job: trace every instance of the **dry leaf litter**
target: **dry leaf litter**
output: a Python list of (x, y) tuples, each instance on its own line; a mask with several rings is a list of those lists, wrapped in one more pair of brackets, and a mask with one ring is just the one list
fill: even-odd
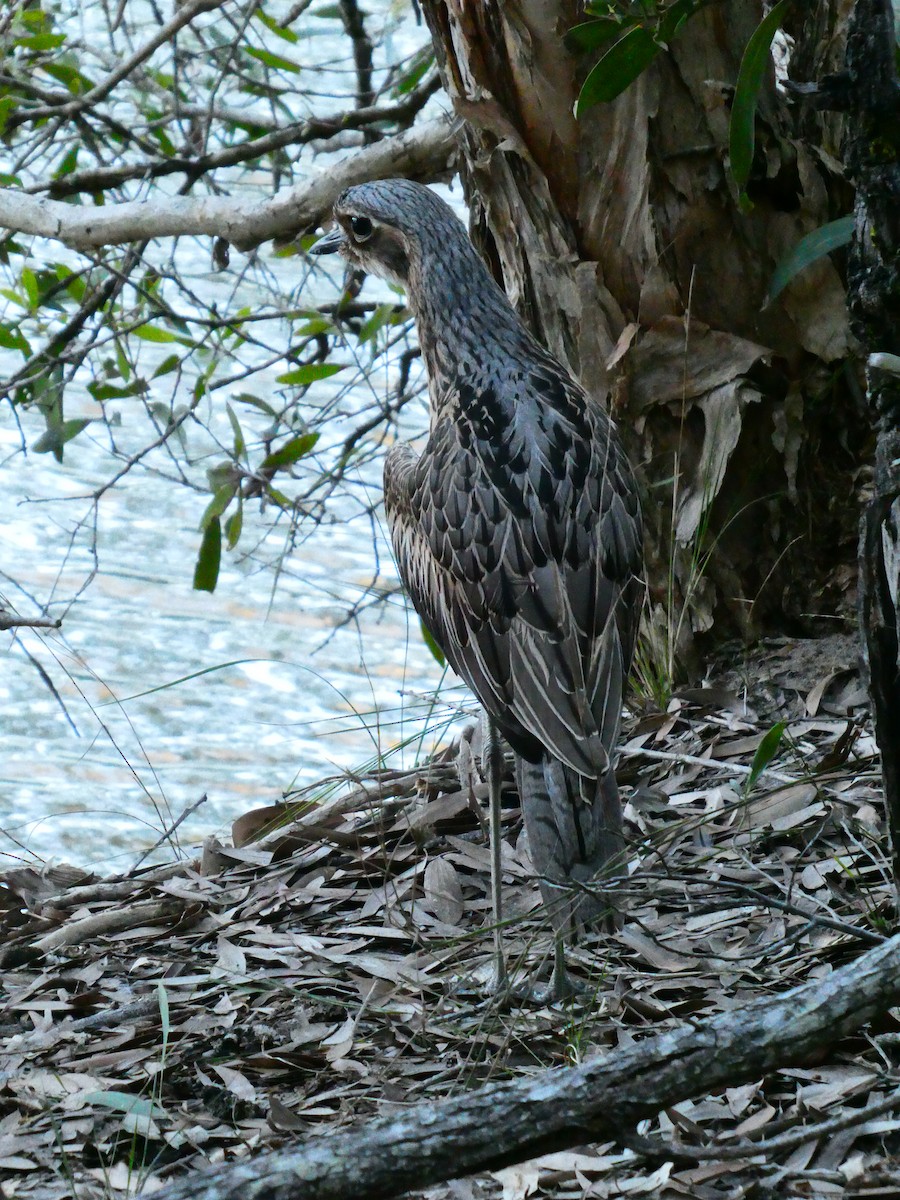
[[(103, 880), (63, 867), (7, 871), (1, 888), (0, 1197), (55, 1200), (148, 1194), (205, 1164), (234, 1160), (483, 1083), (585, 1060), (653, 1033), (822, 976), (882, 938), (894, 914), (877, 759), (851, 640), (770, 645), (748, 671), (676, 696), (665, 713), (630, 717), (618, 770), (627, 804), (630, 873), (620, 889), (628, 920), (618, 934), (594, 934), (571, 953), (569, 963), (589, 989), (576, 1003), (545, 1008), (487, 1005), (478, 992), (491, 967), (490, 893), (484, 783), (468, 740), (449, 748), (417, 772), (385, 772), (349, 783), (331, 800), (250, 812), (235, 823), (232, 846), (209, 843), (201, 857)], [(836, 1044), (817, 1062), (674, 1106), (639, 1128), (630, 1144), (590, 1145), (431, 1189), (433, 1197), (873, 1197), (900, 1196), (900, 1022), (893, 1011), (863, 1034)], [(553, 939), (537, 893), (511, 780), (505, 797), (503, 858), (507, 950), (517, 973), (548, 971)], [(757, 779), (751, 777), (759, 743), (778, 720), (787, 723), (775, 756)]]

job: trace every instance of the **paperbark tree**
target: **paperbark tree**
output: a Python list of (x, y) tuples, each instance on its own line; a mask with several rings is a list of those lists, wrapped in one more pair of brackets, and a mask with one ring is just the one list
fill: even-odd
[[(764, 14), (763, 0), (711, 2), (695, 12), (616, 100), (572, 114), (581, 84), (598, 53), (576, 49), (569, 31), (585, 15), (573, 0), (486, 0), (476, 5), (422, 0), (443, 83), (459, 121), (460, 163), (477, 238), (510, 295), (539, 336), (615, 411), (645, 478), (652, 619), (637, 660), (650, 685), (672, 686), (676, 650), (689, 650), (693, 634), (810, 633), (853, 626), (856, 530), (869, 427), (853, 362), (843, 283), (834, 262), (820, 257), (767, 304), (774, 268), (804, 235), (849, 212), (852, 194), (838, 163), (842, 119), (778, 87), (772, 62), (756, 101), (756, 147), (742, 205), (729, 171), (729, 126), (741, 59)], [(12, 38), (4, 134), (31, 175), (46, 154), (47, 180), (0, 193), (0, 218), (10, 226), (88, 247), (192, 232), (217, 235), (220, 264), (228, 241), (241, 246), (307, 229), (356, 170), (429, 176), (447, 167), (450, 139), (418, 117), (437, 85), (423, 57), (388, 70), (372, 104), (372, 26), (353, 2), (336, 9), (352, 48), (354, 90), (346, 111), (299, 119), (284, 110), (307, 49), (294, 27), (308, 6), (196, 0), (138, 41), (138, 49), (88, 76), (53, 60), (56, 27), (37, 10), (0, 30)], [(94, 342), (109, 336), (183, 338), (190, 315), (173, 307), (140, 249), (67, 273), (66, 264), (23, 270), (22, 303), (53, 328), (52, 305), (80, 297), (72, 318), (31, 354), (18, 325), (0, 323), (0, 346), (21, 350), (25, 363), (6, 380), (6, 394), (48, 413), (48, 445), (58, 453), (83, 424), (62, 418), (62, 392), (87, 363), (98, 402), (151, 391), (123, 356), (91, 356)], [(286, 498), (270, 481), (306, 445), (296, 427), (320, 416), (303, 408), (305, 381), (326, 369), (332, 327), (303, 311), (283, 387), (302, 389), (277, 412), (279, 442), (249, 462), (235, 449), (215, 480), (206, 530), (239, 537), (234, 511), (244, 498), (264, 493), (282, 508)], [(784, 12), (794, 41), (789, 68), (796, 78), (815, 79), (838, 66), (846, 5), (831, 2)], [(265, 163), (277, 192), (257, 213), (219, 196), (231, 172)], [(362, 156), (286, 190), (279, 184), (309, 146), (345, 149), (348, 137)], [(238, 346), (255, 314), (211, 315), (196, 331), (178, 370), (215, 335)], [(291, 499), (294, 513), (322, 514), (347, 454), (337, 445), (337, 465)], [(197, 401), (179, 406), (174, 395), (159, 435), (163, 440), (196, 415)], [(101, 196), (104, 207), (57, 210), (52, 201)], [(128, 126), (118, 116), (123, 92), (136, 98)], [(208, 395), (219, 385), (202, 366), (196, 385)], [(163, 195), (157, 181), (172, 176), (183, 195)], [(41, 69), (66, 83), (67, 91), (42, 86)], [(114, 163), (103, 150), (103, 131), (121, 148)], [(171, 78), (152, 66), (171, 49)], [(272, 106), (271, 118), (247, 98), (262, 96)], [(207, 94), (199, 71), (214, 63)], [(609, 10), (634, 20), (624, 3)], [(405, 400), (401, 385), (388, 416)]]
[[(857, 475), (864, 432), (848, 362), (849, 334), (842, 281), (827, 257), (800, 275), (771, 305), (765, 299), (774, 268), (802, 235), (849, 210), (849, 195), (833, 155), (834, 123), (777, 89), (770, 69), (758, 102), (756, 154), (746, 191), (753, 207), (741, 206), (728, 172), (730, 110), (742, 54), (763, 15), (763, 4), (729, 0), (703, 8), (617, 99), (572, 116), (589, 60), (567, 49), (564, 33), (580, 18), (578, 4), (530, 0), (462, 6), (446, 0), (423, 0), (445, 87), (462, 122), (462, 172), (476, 233), (507, 290), (531, 326), (615, 412), (647, 482), (648, 571), (664, 668), (671, 672), (674, 645), (717, 622), (717, 632), (812, 631), (852, 612)], [(838, 5), (817, 5), (795, 25), (794, 61), (820, 69), (839, 35)]]
[(867, 352), (867, 393), (877, 435), (873, 493), (862, 517), (859, 548), (860, 608), (877, 739), (881, 755), (886, 804), (892, 843), (895, 880), (900, 887), (900, 606), (900, 83), (897, 78), (895, 17), (889, 0), (857, 0), (850, 24), (844, 72), (824, 79), (814, 96), (822, 108), (834, 108), (849, 114), (844, 157), (850, 177), (856, 186), (855, 227), (848, 267), (848, 284), (854, 332)]

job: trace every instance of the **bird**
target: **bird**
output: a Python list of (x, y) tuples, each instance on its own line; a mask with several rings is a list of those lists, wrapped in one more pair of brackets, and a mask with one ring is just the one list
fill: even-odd
[(354, 266), (402, 287), (415, 320), (428, 383), (430, 420), (427, 442), (420, 454), (408, 444), (393, 445), (384, 462), (384, 508), (402, 584), (427, 629), (451, 666), (478, 698), (487, 716), (497, 989), (508, 982), (500, 942), (500, 779), (502, 760), (498, 731), (511, 749), (530, 854), (557, 937), (552, 999), (572, 993), (564, 962), (563, 942), (610, 913), (610, 900), (595, 883), (624, 865), (622, 813), (614, 767), (624, 696), (643, 600), (643, 541), (639, 488), (614, 421), (565, 366), (534, 338), (478, 254), (461, 220), (435, 190), (397, 177), (357, 184), (343, 191), (333, 205), (334, 227), (309, 248), (316, 254), (338, 253)]

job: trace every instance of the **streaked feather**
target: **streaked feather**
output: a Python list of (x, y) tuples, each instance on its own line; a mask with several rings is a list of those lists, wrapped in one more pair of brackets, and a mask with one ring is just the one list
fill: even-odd
[[(404, 445), (393, 448), (385, 463), (385, 505), (399, 570), (410, 598), (452, 667), (469, 685), (518, 756), (517, 773), (532, 856), (557, 928), (574, 927), (598, 914), (601, 902), (565, 886), (588, 881), (621, 854), (621, 811), (612, 763), (641, 602), (642, 538), (638, 490), (614, 425), (600, 405), (529, 333), (476, 254), (461, 224), (434, 192), (406, 180), (387, 180), (348, 189), (334, 210), (345, 231), (344, 253), (355, 263), (404, 284), (415, 315), (429, 378), (432, 418), (428, 443), (420, 456)], [(354, 231), (361, 215), (365, 218), (361, 240)]]

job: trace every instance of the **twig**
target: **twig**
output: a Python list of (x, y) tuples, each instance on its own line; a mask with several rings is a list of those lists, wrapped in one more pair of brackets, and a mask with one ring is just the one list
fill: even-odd
[(42, 107), (12, 111), (6, 123), (6, 131), (10, 132), (21, 124), (40, 121), (50, 118), (66, 118), (89, 108), (104, 98), (139, 65), (150, 57), (160, 47), (167, 44), (177, 32), (200, 14), (221, 7), (227, 0), (190, 0), (176, 8), (174, 16), (158, 30), (153, 37), (116, 68), (102, 81), (83, 95), (73, 100), (68, 93), (60, 93), (59, 102), (49, 103)]
[(4, 631), (19, 628), (46, 628), (57, 629), (61, 628), (62, 623), (61, 619), (45, 618), (22, 618), (14, 616), (7, 610), (0, 606), (0, 631)]

